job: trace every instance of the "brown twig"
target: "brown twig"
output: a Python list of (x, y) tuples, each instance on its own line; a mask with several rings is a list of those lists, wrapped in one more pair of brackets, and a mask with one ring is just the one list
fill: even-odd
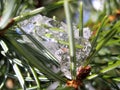
[(67, 84), (68, 87), (72, 87), (76, 89), (74, 90), (78, 90), (78, 87), (84, 86), (83, 85), (82, 81), (88, 76), (91, 70), (91, 67), (89, 66), (84, 66), (86, 67), (80, 66), (78, 70), (77, 69), (77, 73), (76, 80), (68, 80), (66, 84)]
[(14, 19), (11, 19), (4, 29), (1, 29), (0, 32), (0, 36), (4, 36), (5, 33), (8, 29), (9, 28), (14, 24)]

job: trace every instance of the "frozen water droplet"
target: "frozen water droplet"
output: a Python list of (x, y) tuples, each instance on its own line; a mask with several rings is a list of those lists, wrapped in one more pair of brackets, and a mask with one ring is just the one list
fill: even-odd
[(60, 64), (61, 70), (67, 78), (71, 79), (70, 66), (70, 58), (68, 53), (68, 49), (66, 48), (62, 48), (58, 50), (55, 52), (56, 59), (57, 57), (58, 59)]
[(85, 28), (83, 28), (83, 37), (88, 40), (91, 36), (91, 32), (89, 28), (87, 27)]
[(80, 63), (80, 60), (83, 61), (88, 57), (91, 49), (91, 45), (89, 41), (86, 39), (81, 37), (77, 40), (81, 42), (78, 43), (83, 47), (81, 48), (76, 50), (76, 55), (78, 63), (76, 64), (80, 65), (79, 61)]
[[(37, 15), (27, 20), (20, 22), (21, 27), (23, 27), (23, 29), (31, 34), (38, 40), (57, 58), (60, 65), (60, 68), (63, 73), (67, 78), (71, 79), (70, 66), (70, 59), (69, 52), (68, 39), (67, 26), (64, 22), (60, 22), (44, 16), (41, 15)], [(74, 23), (73, 25), (75, 44), (82, 46), (84, 48), (77, 48), (76, 51), (77, 65), (77, 66), (80, 65), (79, 61), (84, 61), (89, 54), (90, 53), (91, 45), (89, 41), (89, 39), (91, 35), (90, 29), (88, 28), (84, 28), (83, 31), (83, 37), (79, 37), (79, 31)], [(64, 43), (60, 43), (60, 41), (66, 42)], [(28, 31), (29, 30), (31, 31)]]

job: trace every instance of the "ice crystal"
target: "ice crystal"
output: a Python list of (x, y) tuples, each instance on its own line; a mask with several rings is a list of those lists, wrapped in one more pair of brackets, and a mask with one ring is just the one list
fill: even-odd
[[(27, 20), (25, 20), (19, 23), (21, 27), (25, 30), (26, 33), (30, 34), (40, 41), (53, 55), (57, 58), (59, 63), (60, 63), (60, 68), (61, 70), (67, 78), (71, 79), (70, 67), (70, 63), (69, 48), (68, 39), (67, 26), (64, 22), (60, 22), (52, 19), (45, 16), (39, 15), (37, 15)], [(73, 23), (74, 36), (76, 46), (77, 45), (82, 47), (76, 49), (77, 66), (81, 65), (80, 64), (80, 61), (84, 61), (89, 54), (91, 47), (91, 43), (90, 45), (89, 39), (91, 35), (90, 29), (88, 27), (83, 29), (83, 37), (79, 37), (79, 31), (75, 25)]]

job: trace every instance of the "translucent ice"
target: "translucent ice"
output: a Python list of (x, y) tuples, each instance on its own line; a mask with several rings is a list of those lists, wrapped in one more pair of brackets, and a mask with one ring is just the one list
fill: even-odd
[[(71, 79), (70, 67), (70, 63), (69, 48), (69, 43), (68, 39), (67, 26), (64, 22), (60, 22), (52, 19), (45, 16), (39, 15), (37, 15), (27, 20), (25, 20), (19, 23), (20, 25), (24, 30), (26, 32), (29, 34), (30, 34), (42, 43), (53, 55), (57, 58), (60, 65), (60, 68), (63, 73), (67, 78)], [(79, 37), (79, 31), (75, 25), (73, 23), (73, 25), (75, 44), (79, 46), (83, 46), (80, 48), (76, 48), (76, 56), (77, 66), (79, 67), (81, 61), (84, 61), (89, 54), (90, 53), (91, 45), (89, 41), (89, 39), (91, 35), (90, 29), (88, 27), (83, 29), (83, 37)]]

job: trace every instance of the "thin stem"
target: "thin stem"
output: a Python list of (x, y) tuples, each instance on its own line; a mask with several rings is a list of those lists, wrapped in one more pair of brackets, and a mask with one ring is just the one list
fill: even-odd
[(12, 46), (13, 45), (18, 52), (24, 57), (25, 57), (26, 61), (31, 64), (37, 68), (43, 73), (52, 79), (57, 80), (61, 82), (66, 82), (66, 79), (61, 77), (60, 75), (58, 78), (58, 75), (52, 71), (53, 70), (47, 68), (46, 66), (41, 63), (39, 59), (41, 59), (36, 57), (30, 52), (28, 51), (30, 50), (28, 50), (23, 46), (18, 43), (14, 38), (8, 35), (6, 35), (7, 39), (8, 37)]
[(1, 84), (0, 85), (0, 90), (2, 90), (2, 89), (5, 84), (6, 80), (8, 76), (8, 73), (10, 68), (10, 64), (8, 60), (6, 61), (7, 63), (7, 68), (5, 73), (4, 74), (4, 78)]
[(96, 47), (98, 38), (99, 37), (103, 27), (106, 23), (108, 21), (108, 17), (106, 16), (105, 16), (102, 21), (100, 26), (97, 30), (97, 32), (95, 36), (95, 38), (92, 42), (92, 47), (91, 51)]
[(13, 60), (9, 59), (10, 63), (11, 63), (16, 74), (22, 88), (24, 90), (26, 89), (25, 81), (19, 68), (18, 65), (11, 61)]
[[(7, 25), (8, 24), (10, 19), (12, 15), (15, 2), (15, 0), (10, 1), (12, 0), (7, 0), (9, 1), (5, 3), (5, 9), (3, 11), (0, 22), (0, 30), (4, 29)], [(9, 3), (9, 4), (6, 3), (10, 2)]]
[[(35, 45), (39, 50), (39, 52), (44, 53), (43, 52), (45, 53), (43, 54), (47, 54), (52, 61), (50, 62), (52, 62), (57, 66), (59, 66), (58, 61), (56, 58), (57, 57), (53, 57), (55, 56), (51, 54), (53, 53), (51, 53), (39, 42), (38, 44), (38, 41), (34, 38), (28, 34), (26, 34), (24, 30), (18, 25), (19, 29), (20, 28), (24, 35), (26, 35)], [(42, 52), (41, 51), (42, 49)]]
[(35, 79), (37, 86), (37, 90), (41, 89), (40, 88), (40, 84), (39, 79), (34, 69), (35, 68), (33, 68), (30, 66), (31, 71)]
[(112, 11), (110, 3), (112, 1), (108, 0), (107, 3), (108, 3), (107, 10), (107, 15), (111, 15), (112, 13)]
[(13, 20), (16, 22), (18, 22), (25, 19), (40, 13), (46, 13), (47, 11), (47, 13), (57, 8), (62, 6), (63, 5), (63, 1), (58, 1), (58, 2), (48, 5), (50, 6), (41, 7), (29, 12), (27, 12), (21, 15), (14, 18)]
[[(54, 9), (55, 9), (63, 5), (63, 1), (59, 1), (55, 3), (45, 7), (41, 7), (36, 9), (32, 11), (27, 12), (23, 14), (22, 14), (19, 16), (12, 18), (12, 20), (11, 21), (7, 20), (11, 18), (10, 15), (8, 18), (8, 15), (9, 13), (6, 14), (5, 12), (5, 15), (1, 15), (3, 16), (0, 23), (0, 29), (3, 30), (8, 30), (6, 29), (10, 27), (15, 23), (21, 21), (27, 18), (29, 18), (35, 15), (40, 13), (44, 13), (47, 12), (47, 13)], [(19, 5), (17, 5), (15, 10), (12, 14), (15, 14), (15, 12), (17, 8)], [(10, 13), (11, 14), (11, 12), (10, 11), (14, 9), (8, 8), (8, 10)], [(2, 34), (4, 33), (3, 31)], [(15, 6), (14, 4), (13, 6)], [(11, 5), (10, 6), (11, 8)], [(3, 18), (4, 17), (6, 18)]]
[(72, 79), (75, 79), (76, 75), (76, 60), (75, 47), (74, 36), (72, 24), (70, 11), (69, 6), (69, 0), (64, 0), (64, 6), (66, 17), (68, 28), (69, 44), (70, 54), (71, 63), (70, 67), (72, 76)]
[(80, 16), (79, 20), (80, 18), (79, 29), (79, 36), (83, 37), (83, 2), (81, 0), (80, 5), (80, 13), (79, 16), (80, 14), (79, 18)]
[(100, 70), (100, 72), (98, 73), (92, 74), (92, 75), (87, 77), (87, 79), (91, 80), (92, 79), (98, 77), (96, 76), (100, 76), (100, 75), (105, 73), (118, 67), (119, 67), (120, 63), (120, 61), (116, 61), (114, 64), (110, 65), (109, 66), (104, 68), (105, 69)]
[(100, 40), (95, 48), (95, 50), (94, 48), (91, 54), (90, 52), (89, 58), (88, 56), (85, 64), (85, 66), (88, 65), (91, 60), (95, 55), (97, 53), (98, 53), (99, 50), (112, 38), (117, 32), (119, 30), (119, 26), (118, 25), (118, 29), (117, 26), (113, 27), (101, 40)]
[(45, 11), (45, 7), (41, 7), (39, 8), (34, 10), (23, 14), (12, 19), (16, 22), (21, 21), (22, 20), (27, 18), (25, 17), (34, 16), (36, 14), (40, 13), (41, 12)]

